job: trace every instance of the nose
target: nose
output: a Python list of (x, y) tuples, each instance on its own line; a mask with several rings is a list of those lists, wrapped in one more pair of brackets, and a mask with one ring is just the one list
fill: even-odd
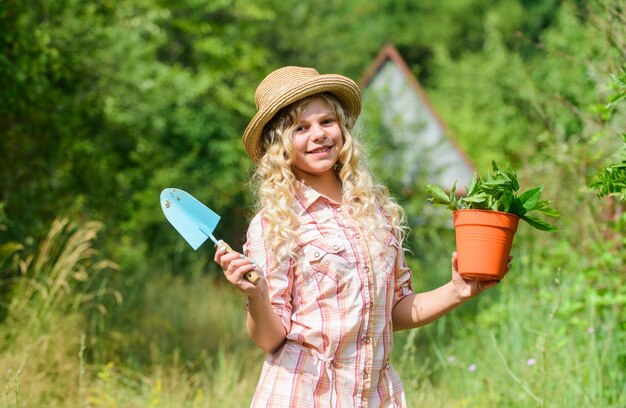
[(316, 124), (312, 125), (310, 131), (312, 141), (316, 141), (324, 139), (326, 134), (323, 128), (320, 124)]

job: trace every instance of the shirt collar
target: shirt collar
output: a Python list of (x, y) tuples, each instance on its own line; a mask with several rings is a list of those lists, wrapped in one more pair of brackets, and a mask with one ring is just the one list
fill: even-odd
[(339, 206), (340, 204), (323, 195), (311, 187), (307, 185), (303, 182), (297, 179), (295, 187), (295, 195), (298, 206), (301, 214), (307, 211), (312, 204), (319, 200), (325, 200), (329, 203), (334, 205)]

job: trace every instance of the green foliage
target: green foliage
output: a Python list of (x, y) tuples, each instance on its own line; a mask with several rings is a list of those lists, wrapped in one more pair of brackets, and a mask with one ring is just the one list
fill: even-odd
[[(559, 5), (554, 2), (541, 2), (547, 14), (537, 20), (528, 15), (525, 24), (538, 24), (544, 18), (551, 23), (538, 33), (520, 30), (505, 38), (496, 23), (507, 20), (493, 11), (486, 20), (483, 48), (474, 52), (468, 52), (455, 59), (446, 47), (435, 48), (433, 89), (428, 93), (441, 114), (479, 169), (488, 169), (493, 158), (499, 162), (509, 161), (517, 166), (529, 160), (549, 160), (550, 148), (561, 143), (563, 147), (580, 143), (590, 143), (602, 122), (596, 115), (587, 115), (586, 110), (605, 100), (608, 75), (617, 71), (625, 58), (618, 44), (624, 44), (624, 23), (620, 20), (621, 6), (617, 0), (593, 0), (581, 2), (566, 1)], [(581, 42), (585, 42), (585, 47), (580, 47)], [(525, 12), (533, 13), (529, 7)]]
[(433, 185), (426, 185), (426, 189), (431, 196), (430, 200), (436, 205), (442, 205), (453, 211), (463, 209), (478, 209), (505, 212), (516, 215), (535, 228), (545, 231), (557, 231), (556, 227), (527, 213), (536, 211), (550, 217), (560, 217), (558, 211), (552, 207), (551, 202), (546, 200), (541, 200), (542, 186), (532, 188), (520, 194), (516, 193), (521, 189), (516, 174), (512, 169), (504, 169), (493, 160), (492, 171), (484, 178), (479, 178), (476, 171), (467, 190), (467, 195), (458, 199), (455, 198), (456, 183), (448, 196), (441, 187)]
[[(32, 255), (26, 255), (15, 263), (19, 276), (11, 285), (14, 295), (8, 306), (9, 318), (17, 320), (23, 328), (30, 324), (41, 325), (50, 324), (51, 319), (59, 314), (75, 312), (79, 310), (89, 310), (98, 311), (103, 314), (107, 312), (100, 299), (110, 296), (119, 304), (122, 300), (121, 294), (114, 290), (106, 288), (107, 274), (118, 269), (118, 265), (106, 259), (102, 259), (92, 246), (102, 226), (99, 222), (88, 222), (82, 225), (73, 224), (67, 219), (54, 220), (47, 236), (42, 241), (36, 253)], [(10, 319), (9, 323), (16, 323)]]
[[(612, 196), (616, 196), (622, 201), (626, 201), (626, 133), (622, 133), (622, 138), (624, 142), (620, 150), (615, 156), (617, 163), (612, 164), (600, 170), (596, 175), (595, 180), (591, 183), (591, 187), (595, 189), (599, 197)], [(613, 76), (613, 81), (614, 93), (609, 97), (609, 101), (602, 111), (604, 115), (605, 120), (609, 121), (618, 104), (622, 101), (626, 100), (626, 71), (622, 70), (619, 76)]]
[(623, 68), (619, 75), (612, 75), (613, 81), (613, 86), (614, 90), (613, 95), (610, 96), (607, 106), (608, 109), (615, 109), (618, 104), (626, 99), (626, 72)]
[[(288, 1), (109, 0), (102, 2), (5, 0), (0, 7), (0, 296), (4, 312), (0, 314), (0, 406), (242, 406), (250, 403), (262, 356), (245, 335), (243, 302), (237, 293), (215, 283), (211, 250), (193, 252), (165, 221), (159, 209), (158, 192), (171, 185), (194, 193), (223, 216), (218, 232), (234, 246), (240, 246), (246, 226), (247, 178), (250, 166), (241, 146), (240, 135), (254, 111), (254, 87), (272, 69), (285, 64), (311, 65), (323, 72), (340, 72), (358, 80), (384, 42), (394, 42), (461, 146), (479, 169), (489, 169), (493, 159), (520, 167), (519, 185), (542, 179), (544, 188), (523, 196), (529, 208), (544, 193), (556, 198), (562, 211), (577, 215), (560, 219), (561, 234), (535, 234), (533, 229), (519, 231), (512, 270), (502, 284), (432, 325), (415, 332), (397, 334), (394, 363), (404, 381), (410, 406), (624, 406), (624, 288), (624, 215), (606, 219), (602, 202), (588, 192), (591, 177), (616, 183), (604, 191), (617, 194), (622, 170), (602, 171), (623, 162), (622, 156), (606, 164), (622, 143), (612, 135), (624, 133), (623, 70), (626, 29), (620, 0), (552, 1), (427, 0), (416, 2), (390, 0)], [(402, 146), (385, 143), (392, 129), (376, 125), (366, 133), (372, 167), (407, 211), (412, 232), (407, 241), (416, 290), (429, 290), (449, 279), (449, 257), (454, 245), (448, 217), (423, 200), (421, 174), (409, 185), (403, 179)], [(83, 226), (98, 229), (98, 240), (69, 250), (70, 237)], [(41, 251), (53, 220), (69, 213), (75, 221), (60, 229), (49, 251)], [(92, 246), (120, 266), (119, 274), (97, 270)], [(62, 254), (84, 254), (78, 262), (53, 262)], [(491, 350), (482, 359), (475, 350)], [(46, 304), (55, 309), (49, 312), (37, 307)], [(500, 201), (519, 207), (510, 197)]]
[(81, 2), (9, 2), (0, 15), (1, 48), (0, 78), (3, 83), (0, 114), (3, 132), (0, 148), (4, 155), (0, 167), (0, 199), (8, 215), (7, 229), (1, 232), (7, 240), (28, 243), (45, 233), (46, 226), (60, 212), (103, 221), (108, 227), (110, 253), (118, 252), (117, 240), (141, 241), (148, 261), (189, 265), (197, 258), (194, 252), (182, 246), (164, 223), (155, 198), (162, 188), (174, 185), (192, 191), (233, 222), (224, 237), (239, 243), (245, 227), (243, 204), (247, 199), (246, 185), (249, 163), (240, 144), (240, 134), (253, 110), (253, 88), (266, 70), (267, 49), (257, 44), (258, 30), (273, 14), (255, 2), (215, 2), (211, 3), (151, 1), (133, 2), (116, 1), (85, 5)]
[[(599, 197), (603, 197), (613, 195), (622, 201), (626, 201), (626, 146), (623, 146), (619, 158), (620, 162), (610, 165), (598, 172), (594, 181), (592, 182), (591, 187), (596, 189)], [(626, 144), (626, 134), (622, 134), (622, 138)]]
[[(80, 376), (77, 358), (80, 339), (88, 338), (89, 345), (94, 346), (97, 332), (89, 329), (107, 313), (103, 300), (110, 296), (118, 305), (122, 300), (121, 294), (107, 286), (109, 275), (119, 268), (116, 264), (102, 257), (94, 247), (97, 236), (103, 226), (97, 222), (88, 222), (80, 226), (66, 219), (54, 220), (46, 237), (39, 244), (38, 250), (34, 254), (22, 253), (11, 266), (18, 269), (17, 278), (1, 283), (9, 289), (12, 296), (8, 301), (7, 312), (0, 329), (0, 381), (3, 385), (2, 406), (20, 406), (20, 400), (24, 400), (24, 405), (77, 406), (78, 394), (68, 394), (66, 389), (76, 389), (76, 378)], [(15, 401), (8, 402), (9, 386), (15, 390)]]

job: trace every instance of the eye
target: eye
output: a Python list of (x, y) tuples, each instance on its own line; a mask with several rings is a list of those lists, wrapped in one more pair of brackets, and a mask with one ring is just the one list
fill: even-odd
[(323, 120), (322, 123), (323, 125), (327, 125), (334, 124), (336, 122), (335, 118), (331, 117)]
[(295, 134), (296, 133), (300, 133), (306, 130), (305, 126), (301, 125), (297, 125), (294, 129)]

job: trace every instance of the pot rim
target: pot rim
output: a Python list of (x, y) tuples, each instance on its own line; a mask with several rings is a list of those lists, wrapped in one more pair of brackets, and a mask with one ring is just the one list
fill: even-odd
[(472, 212), (491, 213), (501, 215), (509, 216), (517, 218), (521, 218), (517, 215), (512, 213), (499, 211), (495, 210), (485, 209), (459, 209), (453, 211), (453, 214), (459, 212)]

